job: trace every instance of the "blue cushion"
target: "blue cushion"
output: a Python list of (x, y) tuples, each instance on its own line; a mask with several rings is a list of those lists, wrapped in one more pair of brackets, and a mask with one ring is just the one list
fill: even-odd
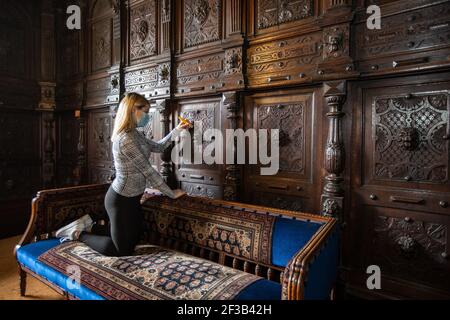
[(308, 274), (305, 285), (304, 298), (308, 300), (319, 300), (329, 299), (330, 292), (335, 283), (337, 277), (339, 245), (339, 229), (336, 227), (332, 234), (328, 240), (325, 246), (319, 254), (310, 265)]
[(281, 285), (278, 283), (264, 279), (262, 279), (253, 283), (240, 292), (233, 300), (281, 300)]
[(79, 299), (88, 300), (103, 300), (105, 299), (91, 290), (81, 285), (77, 288), (68, 289), (67, 283), (72, 281), (67, 276), (52, 268), (42, 263), (37, 260), (40, 255), (54, 247), (60, 244), (59, 239), (53, 239), (49, 240), (44, 240), (22, 246), (17, 252), (17, 258), (20, 263), (35, 273), (48, 281), (65, 290)]
[(296, 220), (285, 218), (277, 217), (274, 226), (272, 242), (272, 264), (281, 267), (285, 267), (294, 254), (308, 242), (321, 226), (322, 224), (317, 222)]

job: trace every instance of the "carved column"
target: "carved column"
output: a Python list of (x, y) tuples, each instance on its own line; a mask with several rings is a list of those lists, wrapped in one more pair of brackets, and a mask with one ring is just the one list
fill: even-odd
[(342, 118), (344, 115), (342, 109), (346, 96), (346, 81), (326, 83), (324, 86), (324, 96), (329, 109), (327, 116), (329, 120), (328, 136), (326, 145), (324, 166), (327, 172), (325, 179), (325, 183), (321, 199), (322, 207), (322, 214), (327, 216), (340, 217), (343, 209), (344, 191), (342, 187), (342, 183), (343, 179), (342, 174), (344, 169), (345, 153), (342, 135)]
[[(238, 194), (240, 183), (241, 178), (241, 174), (239, 166), (235, 164), (226, 164), (225, 169), (226, 173), (224, 185), (224, 192), (223, 197), (225, 200), (234, 201), (239, 200)], [(237, 120), (239, 116), (239, 106), (237, 102), (237, 96), (236, 92), (224, 92), (222, 98), (223, 106), (228, 111), (227, 118), (229, 121), (229, 129), (236, 129), (238, 125)], [(233, 148), (234, 153), (233, 155), (233, 159), (236, 159), (236, 148)], [(227, 151), (230, 149), (226, 147)], [(230, 143), (228, 140), (226, 143)]]
[(41, 144), (42, 166), (41, 170), (42, 183), (44, 188), (50, 188), (55, 186), (55, 175), (56, 153), (55, 142), (56, 138), (55, 125), (55, 117), (54, 113), (55, 107), (55, 101), (56, 77), (55, 72), (56, 68), (55, 53), (55, 45), (54, 36), (55, 30), (54, 23), (55, 19), (53, 9), (53, 2), (50, 0), (43, 0), (41, 4), (41, 56), (40, 80), (39, 84), (41, 91), (39, 104), (37, 110), (41, 112), (41, 133), (42, 137)]
[(74, 179), (74, 185), (80, 185), (86, 182), (86, 176), (87, 178), (86, 172), (87, 168), (86, 155), (86, 151), (85, 142), (86, 144), (85, 135), (85, 127), (86, 129), (85, 119), (81, 116), (80, 111), (75, 111), (75, 115), (77, 119), (79, 127), (79, 133), (77, 147), (77, 157), (76, 166), (73, 173)]
[[(156, 100), (156, 107), (160, 114), (161, 127), (162, 131), (162, 136), (167, 135), (170, 131), (170, 106), (168, 100)], [(171, 185), (173, 174), (171, 159), (171, 150), (170, 148), (161, 154), (161, 158), (162, 162), (161, 163), (160, 172), (165, 181), (170, 185)]]

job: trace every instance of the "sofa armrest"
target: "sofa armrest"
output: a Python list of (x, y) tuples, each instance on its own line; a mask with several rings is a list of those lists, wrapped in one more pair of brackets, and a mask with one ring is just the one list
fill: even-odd
[(86, 214), (90, 214), (96, 220), (106, 217), (104, 205), (104, 198), (110, 184), (93, 184), (73, 187), (43, 190), (38, 192), (36, 196), (32, 201), (31, 216), (26, 230), (19, 243), (15, 248), (14, 253), (23, 245), (46, 238), (51, 237), (53, 232), (72, 221)]
[[(296, 253), (291, 259), (285, 269), (282, 284), (282, 299), (287, 300), (319, 299), (318, 295), (314, 294), (305, 296), (305, 288), (308, 282), (310, 285), (308, 289), (316, 285), (322, 287), (316, 289), (322, 289), (329, 286), (330, 282), (334, 282), (337, 269), (339, 245), (338, 246), (339, 231), (337, 220), (333, 218), (326, 218), (327, 220), (305, 246)], [(324, 270), (329, 276), (320, 278), (320, 285), (316, 282), (312, 281), (307, 281), (309, 277), (324, 271), (316, 266), (320, 265), (326, 265), (330, 269)], [(323, 291), (320, 298), (324, 298)], [(318, 278), (314, 276), (314, 280)], [(323, 281), (329, 281), (326, 283)]]

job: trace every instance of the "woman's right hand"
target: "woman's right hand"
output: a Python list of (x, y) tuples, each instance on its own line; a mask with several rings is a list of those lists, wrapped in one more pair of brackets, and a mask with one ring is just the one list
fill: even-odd
[(176, 189), (174, 190), (173, 191), (174, 195), (173, 199), (177, 199), (187, 194), (186, 193), (186, 192), (180, 189)]

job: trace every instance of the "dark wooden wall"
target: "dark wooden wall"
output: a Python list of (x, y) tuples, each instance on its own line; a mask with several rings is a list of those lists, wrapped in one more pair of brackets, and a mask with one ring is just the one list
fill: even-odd
[[(178, 114), (202, 121), (204, 128), (280, 129), (280, 172), (274, 176), (261, 176), (257, 165), (172, 165), (168, 154), (151, 156), (153, 163), (173, 187), (181, 187), (191, 194), (247, 202), (340, 217), (343, 227), (343, 253), (340, 280), (351, 295), (396, 298), (449, 297), (450, 199), (449, 168), (450, 106), (450, 2), (434, 0), (302, 0), (298, 1), (268, 0), (219, 0), (39, 1), (0, 1), (8, 6), (0, 14), (0, 24), (13, 27), (0, 29), (0, 93), (0, 122), (5, 124), (0, 143), (1, 150), (0, 163), (2, 217), (28, 216), (16, 207), (41, 187), (57, 187), (109, 181), (114, 177), (110, 137), (118, 103), (124, 92), (135, 91), (144, 94), (151, 102), (151, 122), (146, 129), (147, 137), (162, 138), (176, 123)], [(65, 28), (67, 5), (78, 4), (82, 8), (83, 24), (79, 32)], [(373, 264), (380, 265), (382, 274), (382, 290), (369, 291), (366, 287), (366, 267)], [(381, 5), (382, 25), (380, 31), (366, 28), (366, 7), (371, 4)], [(29, 12), (16, 21), (8, 22), (17, 10)], [(9, 42), (17, 34), (21, 41)]]

